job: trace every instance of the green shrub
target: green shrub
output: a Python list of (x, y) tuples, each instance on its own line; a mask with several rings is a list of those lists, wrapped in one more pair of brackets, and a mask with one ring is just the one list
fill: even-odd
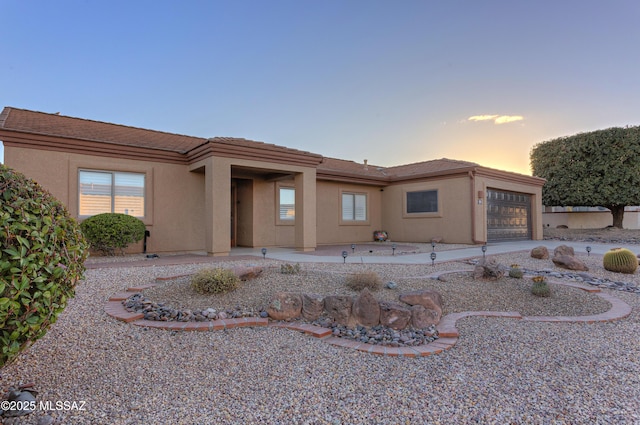
[(14, 360), (18, 353), (43, 336), (66, 306), (68, 299), (74, 296), (76, 283), (84, 277), (84, 264), (89, 248), (76, 221), (69, 216), (64, 206), (38, 184), (0, 163), (0, 367)]
[(360, 272), (351, 274), (347, 276), (346, 286), (352, 290), (358, 292), (365, 288), (367, 288), (372, 291), (378, 291), (382, 286), (382, 281), (378, 274), (372, 271), (368, 271), (366, 272)]
[(280, 272), (283, 274), (297, 274), (300, 272), (301, 268), (300, 264), (298, 262), (294, 265), (289, 263), (284, 263), (286, 264), (281, 264), (280, 268)]
[(546, 280), (543, 276), (537, 276), (533, 278), (533, 284), (531, 290), (532, 294), (542, 297), (550, 297), (551, 293), (549, 286)]
[(120, 249), (121, 254), (124, 254), (124, 249), (131, 243), (135, 243), (143, 239), (146, 230), (143, 222), (139, 219), (129, 215), (117, 213), (103, 213), (88, 218), (81, 223), (81, 229), (92, 248), (101, 252), (107, 255), (115, 255), (115, 250)]
[(191, 285), (194, 290), (201, 294), (212, 294), (225, 293), (236, 289), (239, 282), (239, 278), (232, 270), (221, 268), (209, 268), (198, 271), (191, 279)]
[(614, 248), (605, 253), (603, 257), (603, 265), (606, 270), (619, 273), (634, 274), (638, 266), (638, 257), (631, 251), (624, 248)]

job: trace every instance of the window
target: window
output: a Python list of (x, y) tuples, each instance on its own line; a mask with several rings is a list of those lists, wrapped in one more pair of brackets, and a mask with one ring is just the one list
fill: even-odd
[(90, 171), (79, 171), (79, 216), (90, 216), (102, 213), (121, 213), (141, 218), (145, 216), (145, 174), (118, 172)]
[(279, 189), (279, 219), (283, 221), (293, 221), (295, 218), (295, 188), (281, 187)]
[(427, 191), (422, 191), (406, 192), (406, 207), (407, 213), (434, 213), (438, 212), (438, 194), (437, 190), (429, 190)]
[(344, 193), (342, 195), (342, 221), (367, 221), (367, 198), (366, 194)]

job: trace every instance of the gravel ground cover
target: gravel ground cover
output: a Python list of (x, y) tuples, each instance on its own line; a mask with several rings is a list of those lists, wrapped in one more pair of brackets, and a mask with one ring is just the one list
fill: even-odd
[[(295, 424), (455, 424), (495, 423), (550, 424), (640, 424), (640, 347), (638, 343), (640, 300), (637, 294), (604, 290), (633, 306), (631, 316), (618, 322), (586, 324), (528, 322), (508, 319), (470, 317), (457, 323), (462, 337), (454, 348), (438, 355), (419, 358), (389, 358), (340, 348), (286, 329), (262, 328), (243, 328), (214, 332), (172, 332), (146, 329), (113, 320), (102, 311), (108, 296), (126, 287), (149, 283), (159, 276), (174, 276), (193, 272), (204, 265), (162, 267), (129, 267), (89, 270), (76, 295), (49, 333), (11, 364), (0, 369), (0, 389), (31, 382), (39, 392), (38, 401), (85, 401), (84, 410), (39, 411), (10, 423), (31, 424), (238, 424), (242, 423)], [(494, 297), (503, 288), (453, 277), (448, 282), (431, 282), (448, 290), (450, 300), (445, 299), (445, 310), (456, 311), (484, 303), (513, 306), (505, 294)], [(434, 266), (375, 266), (384, 279), (394, 279), (402, 287), (426, 281), (422, 278), (434, 271), (472, 268), (466, 263), (445, 263)], [(516, 263), (529, 269), (554, 268), (552, 262), (530, 259), (527, 252), (497, 256), (504, 265)], [(303, 269), (318, 267), (318, 274), (340, 275), (363, 266), (346, 264), (316, 265), (303, 264)], [(590, 273), (614, 279), (637, 280), (637, 276), (614, 275), (601, 269), (601, 258), (581, 256), (591, 268)], [(591, 302), (594, 296), (571, 291), (564, 298), (582, 297), (579, 315), (592, 308), (596, 314), (607, 306)]]

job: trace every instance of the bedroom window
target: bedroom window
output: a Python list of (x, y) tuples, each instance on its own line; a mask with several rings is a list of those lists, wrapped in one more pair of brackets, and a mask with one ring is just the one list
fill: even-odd
[(99, 171), (92, 171), (80, 170), (79, 175), (79, 215), (85, 217), (105, 213), (121, 213), (141, 218), (145, 216), (145, 175), (137, 173)]
[(367, 221), (367, 194), (347, 193), (342, 193), (342, 221)]
[(428, 190), (426, 191), (420, 191), (406, 192), (406, 213), (434, 213), (438, 212), (438, 190)]

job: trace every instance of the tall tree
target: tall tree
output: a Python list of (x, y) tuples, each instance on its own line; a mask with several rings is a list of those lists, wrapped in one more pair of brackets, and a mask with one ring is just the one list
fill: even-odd
[(613, 227), (622, 228), (625, 206), (640, 205), (640, 126), (616, 127), (573, 135), (539, 143), (532, 148), (530, 156), (533, 175), (544, 178), (548, 181), (543, 185), (542, 200), (544, 205), (553, 206), (601, 206), (609, 209), (613, 215)]

